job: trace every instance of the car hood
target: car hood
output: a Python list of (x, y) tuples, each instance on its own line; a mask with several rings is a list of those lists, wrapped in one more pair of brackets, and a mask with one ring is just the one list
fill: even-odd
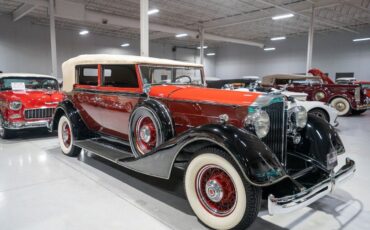
[(257, 98), (261, 95), (261, 93), (251, 92), (245, 92), (231, 91), (218, 89), (214, 89), (202, 87), (190, 86), (181, 86), (164, 85), (160, 86), (152, 86), (150, 90), (149, 97), (156, 97), (167, 98), (172, 100), (181, 101), (189, 101), (203, 103), (222, 104), (229, 105), (248, 106), (255, 102)]
[(27, 108), (35, 108), (45, 106), (56, 106), (59, 102), (63, 100), (63, 94), (58, 91), (36, 90), (28, 90), (24, 91), (6, 91), (1, 93), (6, 97), (8, 101), (21, 101), (24, 107)]

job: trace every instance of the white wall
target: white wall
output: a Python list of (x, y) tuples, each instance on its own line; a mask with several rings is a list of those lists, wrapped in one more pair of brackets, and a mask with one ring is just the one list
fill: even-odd
[[(45, 74), (51, 74), (51, 64), (49, 27), (32, 24), (28, 18), (23, 18), (16, 22), (12, 22), (10, 16), (0, 16), (0, 69), (4, 72), (27, 72)], [(96, 53), (117, 54), (139, 55), (140, 46), (139, 41), (129, 41), (117, 38), (93, 34), (83, 37), (78, 34), (78, 31), (64, 30), (56, 30), (57, 42), (58, 77), (61, 77), (61, 64), (66, 60), (80, 54), (92, 54)], [(155, 57), (181, 60), (193, 62), (195, 61), (199, 62), (198, 51), (185, 49), (179, 49), (174, 53), (171, 45), (150, 42), (150, 56)], [(205, 59), (205, 69), (206, 75), (215, 75), (215, 70), (214, 66), (215, 59), (211, 57)], [(126, 49), (119, 46), (124, 42), (128, 42), (132, 45)]]
[[(219, 48), (217, 51), (216, 68), (216, 76), (220, 78), (237, 78), (242, 76), (251, 75), (263, 76), (268, 74), (281, 73), (304, 73), (306, 68), (307, 36), (292, 38), (288, 38), (284, 41), (268, 42), (267, 46), (272, 46), (276, 47), (276, 51), (270, 52), (263, 51), (263, 49), (239, 45), (229, 44)], [(317, 34), (314, 40), (313, 63), (313, 67), (322, 69), (324, 72), (328, 72), (334, 78), (336, 72), (354, 72), (357, 79), (370, 80), (370, 42), (353, 43), (351, 39), (361, 37), (370, 36), (370, 27), (367, 33), (356, 34), (344, 32), (334, 32), (323, 34)]]

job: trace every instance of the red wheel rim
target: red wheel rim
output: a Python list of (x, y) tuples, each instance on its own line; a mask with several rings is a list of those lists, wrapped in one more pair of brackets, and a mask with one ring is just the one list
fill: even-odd
[(136, 127), (135, 133), (136, 139), (136, 146), (140, 153), (144, 155), (145, 154), (149, 152), (154, 148), (156, 147), (157, 142), (157, 138), (156, 127), (154, 123), (150, 117), (140, 117), (137, 122)]
[(237, 196), (235, 186), (233, 181), (226, 171), (222, 168), (218, 166), (214, 165), (206, 165), (197, 174), (195, 186), (198, 199), (204, 208), (210, 213), (215, 216), (220, 217), (225, 217), (231, 214), (234, 210), (236, 206), (237, 202)]
[(62, 127), (62, 137), (64, 145), (68, 148), (70, 147), (71, 141), (71, 130), (69, 124), (66, 122), (65, 122)]

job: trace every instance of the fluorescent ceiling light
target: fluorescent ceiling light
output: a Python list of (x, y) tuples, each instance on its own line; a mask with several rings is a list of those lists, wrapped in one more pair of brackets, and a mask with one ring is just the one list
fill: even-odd
[(121, 47), (129, 47), (131, 45), (128, 43), (123, 43), (125, 44), (121, 44)]
[(148, 15), (152, 15), (157, 13), (160, 11), (157, 9), (152, 9), (148, 11)]
[(280, 36), (282, 37), (274, 37), (269, 40), (273, 41), (284, 40), (287, 38), (284, 36)]
[(292, 13), (288, 14), (278, 15), (271, 18), (274, 20), (279, 20), (289, 18), (294, 17), (294, 14), (290, 14)]
[(267, 47), (269, 48), (264, 48), (264, 51), (273, 51), (277, 49), (273, 47)]
[(177, 38), (186, 37), (189, 35), (185, 33), (181, 33), (183, 34), (177, 34), (175, 35)]
[(85, 35), (89, 34), (89, 31), (87, 30), (83, 30), (78, 33), (81, 35)]
[(354, 42), (366, 41), (370, 40), (370, 36), (369, 38), (363, 38), (353, 39), (353, 43)]
[[(209, 47), (207, 46), (203, 46), (203, 49), (207, 49)], [(197, 49), (201, 49), (200, 45), (198, 48), (197, 46)]]
[(215, 53), (208, 53), (205, 55), (210, 56), (215, 56), (217, 54)]

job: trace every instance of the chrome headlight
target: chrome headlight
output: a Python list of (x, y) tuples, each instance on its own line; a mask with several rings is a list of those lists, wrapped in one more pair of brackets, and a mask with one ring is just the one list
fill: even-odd
[(9, 103), (9, 108), (12, 110), (16, 110), (14, 111), (20, 110), (22, 106), (22, 102), (20, 101), (13, 101)]
[(253, 112), (251, 112), (249, 113), (246, 119), (245, 124), (248, 128), (254, 130), (255, 134), (260, 138), (262, 138), (266, 136), (269, 132), (270, 126), (270, 120), (269, 116), (266, 111), (261, 110), (257, 110)]
[(297, 106), (293, 108), (292, 107), (291, 120), (295, 125), (296, 127), (303, 128), (305, 127), (307, 123), (308, 115), (306, 109), (302, 106)]

